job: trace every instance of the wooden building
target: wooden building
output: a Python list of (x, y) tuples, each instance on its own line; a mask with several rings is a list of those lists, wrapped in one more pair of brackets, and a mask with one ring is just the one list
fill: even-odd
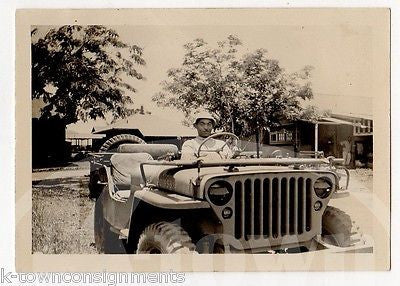
[(333, 114), (329, 117), (325, 117), (315, 122), (305, 121), (289, 122), (275, 128), (266, 133), (263, 139), (263, 152), (266, 157), (271, 156), (274, 151), (278, 149), (282, 151), (283, 155), (287, 155), (295, 157), (299, 155), (301, 151), (323, 151), (325, 156), (334, 156), (338, 158), (343, 158), (343, 147), (341, 143), (348, 140), (351, 147), (351, 161), (349, 166), (358, 167), (372, 167), (373, 153), (373, 123), (372, 116), (360, 116), (341, 114)]

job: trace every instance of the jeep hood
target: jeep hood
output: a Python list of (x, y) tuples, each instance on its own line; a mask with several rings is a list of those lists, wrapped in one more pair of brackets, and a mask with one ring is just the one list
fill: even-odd
[(201, 186), (208, 180), (215, 177), (225, 177), (249, 174), (277, 172), (292, 172), (297, 170), (283, 166), (254, 166), (238, 167), (233, 171), (227, 171), (225, 167), (218, 166), (220, 167), (207, 167), (201, 168), (199, 173), (197, 168), (168, 167), (158, 168), (158, 174), (156, 170), (149, 171), (149, 176), (146, 175), (148, 182), (156, 186), (161, 189), (165, 189), (175, 193), (192, 197), (202, 199), (204, 195), (204, 191)]

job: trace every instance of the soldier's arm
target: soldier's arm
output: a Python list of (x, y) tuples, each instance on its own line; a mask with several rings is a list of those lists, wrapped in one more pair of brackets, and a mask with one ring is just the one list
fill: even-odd
[(191, 143), (192, 142), (187, 141), (182, 145), (181, 156), (181, 160), (192, 160), (197, 158), (195, 155), (195, 151)]

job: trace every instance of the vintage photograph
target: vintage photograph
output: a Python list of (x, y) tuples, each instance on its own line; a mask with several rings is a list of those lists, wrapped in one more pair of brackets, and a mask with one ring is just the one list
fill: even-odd
[[(31, 255), (66, 254), (117, 254), (133, 256), (146, 254), (225, 255), (257, 254), (261, 257), (305, 257), (312, 255), (361, 255), (368, 260), (382, 254), (382, 243), (378, 234), (390, 237), (390, 225), (385, 223), (390, 208), (380, 201), (374, 188), (377, 154), (375, 132), (380, 125), (374, 104), (379, 88), (382, 97), (388, 97), (386, 86), (380, 86), (375, 77), (390, 70), (377, 70), (377, 37), (385, 39), (382, 27), (389, 15), (384, 9), (376, 9), (379, 28), (372, 26), (371, 13), (361, 9), (352, 18), (347, 10), (327, 17), (325, 23), (314, 10), (312, 20), (270, 24), (252, 18), (251, 24), (234, 23), (227, 15), (225, 23), (181, 24), (171, 22), (134, 24), (70, 22), (61, 24), (30, 22), (30, 42), (31, 172)], [(270, 15), (270, 10), (248, 11), (235, 11), (243, 17)], [(219, 10), (197, 10), (194, 14), (211, 15)], [(388, 197), (391, 190), (381, 189)], [(162, 15), (173, 11), (155, 11)], [(179, 11), (183, 18), (188, 11)]]

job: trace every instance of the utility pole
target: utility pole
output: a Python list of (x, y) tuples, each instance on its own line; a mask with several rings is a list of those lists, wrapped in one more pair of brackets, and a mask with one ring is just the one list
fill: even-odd
[(315, 144), (314, 148), (315, 154), (315, 158), (319, 157), (318, 156), (317, 153), (318, 155), (318, 123), (315, 123), (315, 135), (314, 133), (315, 139), (314, 137), (315, 141), (314, 144)]

